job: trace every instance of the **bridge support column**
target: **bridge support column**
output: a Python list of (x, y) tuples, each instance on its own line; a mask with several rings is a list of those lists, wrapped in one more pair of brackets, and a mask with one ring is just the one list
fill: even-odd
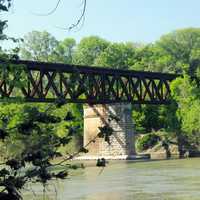
[[(132, 111), (131, 104), (119, 104), (100, 105), (88, 106), (84, 106), (84, 146), (88, 144), (99, 132), (99, 127), (103, 127), (107, 122), (111, 128), (112, 126), (114, 133), (110, 138), (111, 145), (109, 144), (102, 138), (97, 138), (95, 142), (90, 143), (87, 148), (90, 152), (83, 157), (86, 159), (95, 159), (103, 157), (106, 159), (131, 159), (135, 158), (134, 135), (134, 126), (132, 120)], [(109, 121), (110, 115), (119, 117), (119, 121), (115, 120)]]

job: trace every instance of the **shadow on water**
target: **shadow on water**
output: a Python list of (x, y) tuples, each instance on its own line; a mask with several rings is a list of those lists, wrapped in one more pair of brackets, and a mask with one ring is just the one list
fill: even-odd
[[(141, 162), (122, 162), (122, 161), (111, 163), (100, 173), (101, 169), (93, 166), (73, 172), (69, 179), (62, 181), (51, 183), (56, 186), (57, 192), (57, 199), (52, 186), (49, 186), (49, 197), (45, 200), (64, 200), (66, 199), (75, 200), (146, 200), (199, 200), (200, 192), (200, 158), (194, 159), (170, 160)], [(33, 186), (38, 195), (35, 197), (30, 193), (26, 193), (25, 199), (42, 200), (42, 188)]]

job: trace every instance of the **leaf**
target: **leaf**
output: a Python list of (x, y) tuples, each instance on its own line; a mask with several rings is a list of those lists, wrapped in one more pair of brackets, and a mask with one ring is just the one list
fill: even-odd
[(100, 138), (104, 138), (104, 139), (110, 146), (110, 136), (113, 134), (114, 130), (112, 129), (113, 128), (107, 125), (106, 125), (102, 127), (99, 127), (100, 132), (98, 134), (99, 139)]
[(107, 125), (106, 125), (102, 127), (99, 127), (100, 132), (106, 135), (112, 136), (111, 135), (113, 134), (114, 130), (112, 129), (113, 128)]
[(9, 134), (5, 131), (2, 129), (0, 129), (0, 139), (4, 140)]
[(20, 133), (24, 135), (30, 135), (32, 131), (32, 130), (37, 129), (39, 129), (39, 126), (38, 126), (31, 121), (27, 121), (29, 122), (26, 122), (19, 124), (17, 128)]
[(80, 149), (80, 152), (87, 153), (89, 152), (89, 150), (83, 147)]
[(68, 127), (68, 136), (73, 136), (77, 133), (77, 129), (80, 127)]
[(99, 132), (98, 135), (99, 138), (104, 138), (104, 133), (103, 132)]
[(15, 179), (14, 184), (17, 189), (22, 189), (22, 188), (25, 184), (26, 182), (23, 177), (18, 177), (16, 178)]
[(38, 112), (37, 115), (32, 119), (35, 121), (42, 123), (59, 123), (61, 122), (61, 118), (56, 116), (50, 115), (46, 114), (48, 113), (42, 112)]
[(27, 153), (27, 154), (24, 159), (26, 162), (33, 162), (34, 160), (38, 160), (39, 158), (39, 160), (43, 158), (42, 152), (40, 151), (36, 151), (38, 152)]
[(66, 121), (71, 121), (75, 119), (75, 118), (72, 114), (71, 112), (67, 112), (67, 113), (64, 119)]
[(21, 168), (22, 166), (20, 162), (15, 159), (10, 159), (12, 160), (8, 160), (6, 163), (6, 165), (10, 166), (11, 169), (17, 170)]
[(62, 171), (54, 175), (54, 177), (61, 179), (65, 179), (68, 175), (68, 173), (65, 169), (65, 171)]
[(112, 114), (109, 115), (110, 120), (116, 120), (114, 121), (119, 122), (120, 120), (121, 119), (117, 116)]
[(9, 9), (5, 6), (1, 4), (0, 5), (0, 10), (5, 11), (7, 12), (8, 10)]
[(10, 174), (10, 173), (7, 169), (3, 168), (4, 169), (0, 170), (0, 177), (3, 177)]
[(38, 181), (42, 181), (40, 182), (45, 183), (52, 178), (52, 175), (48, 172), (46, 168), (42, 168), (38, 171), (39, 175), (37, 176), (41, 179)]
[(62, 137), (64, 138), (60, 138), (60, 142), (63, 146), (67, 144), (71, 141), (72, 138), (70, 137)]

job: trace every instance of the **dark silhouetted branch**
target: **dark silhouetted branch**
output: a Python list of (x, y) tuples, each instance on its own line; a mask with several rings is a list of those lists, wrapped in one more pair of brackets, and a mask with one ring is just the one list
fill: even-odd
[[(60, 29), (65, 30), (71, 31), (71, 30), (76, 28), (77, 26), (78, 28), (80, 24), (81, 28), (84, 22), (86, 10), (87, 4), (87, 0), (83, 0), (83, 4), (82, 2), (83, 8), (79, 17), (76, 22), (72, 24), (68, 27), (63, 27), (65, 28), (57, 26), (56, 27)], [(57, 10), (61, 2), (61, 0), (58, 0), (54, 8), (48, 12), (46, 13), (34, 13), (34, 15), (41, 16), (48, 16), (54, 14)]]
[(54, 8), (50, 11), (46, 13), (34, 13), (35, 15), (40, 16), (48, 16), (53, 14), (54, 13), (55, 13), (59, 6), (61, 2), (61, 0), (58, 0)]

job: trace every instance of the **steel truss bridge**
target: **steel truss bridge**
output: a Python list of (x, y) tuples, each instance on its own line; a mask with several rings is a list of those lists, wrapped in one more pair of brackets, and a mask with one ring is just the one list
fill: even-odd
[[(8, 77), (1, 75), (0, 80), (0, 100), (7, 98), (11, 99), (22, 98), (27, 102), (55, 102), (56, 99), (61, 98), (66, 100), (66, 102), (96, 104), (104, 104), (124, 102), (129, 102), (135, 104), (168, 104), (170, 101), (170, 82), (175, 79), (177, 75), (172, 74), (126, 70), (113, 69), (98, 67), (93, 67), (51, 63), (28, 61), (13, 60), (8, 62), (0, 61), (0, 68), (8, 64), (14, 64), (16, 68), (19, 66), (23, 65), (25, 69), (25, 78), (22, 80), (19, 79), (20, 71), (15, 73), (11, 76), (11, 80), (8, 81)], [(21, 80), (22, 84), (19, 84)]]

